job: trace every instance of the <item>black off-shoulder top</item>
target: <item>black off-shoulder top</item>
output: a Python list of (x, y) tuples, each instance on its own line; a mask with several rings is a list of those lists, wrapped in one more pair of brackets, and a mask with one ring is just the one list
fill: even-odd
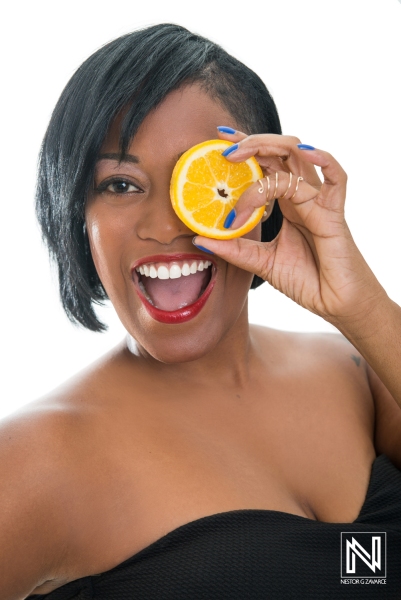
[[(268, 600), (304, 600), (381, 599), (401, 600), (401, 472), (384, 453), (374, 459), (366, 497), (358, 518), (353, 523), (326, 523), (279, 511), (250, 509), (234, 510), (204, 517), (180, 526), (108, 571), (73, 581), (47, 594), (28, 596), (35, 600)], [(351, 568), (354, 560), (354, 573), (347, 572)]]

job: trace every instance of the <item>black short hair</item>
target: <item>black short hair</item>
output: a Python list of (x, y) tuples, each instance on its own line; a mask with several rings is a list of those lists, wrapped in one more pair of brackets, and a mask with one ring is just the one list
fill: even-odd
[[(95, 165), (101, 145), (114, 118), (123, 108), (127, 109), (121, 128), (120, 142), (122, 157), (127, 150), (130, 142), (147, 114), (162, 101), (169, 92), (185, 84), (198, 83), (217, 101), (221, 103), (246, 133), (281, 133), (279, 117), (273, 100), (262, 80), (251, 70), (215, 43), (176, 24), (159, 24), (124, 35), (101, 47), (82, 64), (67, 83), (55, 107), (41, 147), (36, 195), (36, 213), (50, 258), (57, 266), (61, 302), (70, 321), (96, 332), (106, 331), (107, 327), (96, 316), (92, 303), (101, 305), (108, 297), (95, 268), (85, 227), (85, 203), (93, 178)], [(276, 201), (271, 217), (262, 224), (262, 241), (269, 241), (275, 238), (282, 224), (282, 214)], [(264, 281), (255, 275), (251, 287), (255, 288)]]

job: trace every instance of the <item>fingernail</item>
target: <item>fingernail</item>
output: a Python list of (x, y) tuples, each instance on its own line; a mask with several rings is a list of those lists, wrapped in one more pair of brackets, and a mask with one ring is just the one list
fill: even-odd
[(233, 208), (228, 214), (224, 222), (223, 227), (227, 229), (231, 226), (236, 217), (236, 210)]
[(312, 145), (302, 144), (298, 144), (297, 147), (302, 150), (315, 150), (315, 147), (311, 146)]
[(237, 131), (234, 129), (229, 127), (223, 126), (218, 126), (217, 129), (221, 132), (229, 134), (233, 134)]
[(232, 153), (238, 149), (238, 144), (235, 144), (229, 147), (223, 152), (222, 151), (222, 156), (226, 157), (227, 156)]
[(205, 252), (211, 254), (215, 254), (210, 250), (200, 245), (197, 245), (194, 241), (195, 238), (193, 238), (192, 241), (193, 245), (199, 249)]

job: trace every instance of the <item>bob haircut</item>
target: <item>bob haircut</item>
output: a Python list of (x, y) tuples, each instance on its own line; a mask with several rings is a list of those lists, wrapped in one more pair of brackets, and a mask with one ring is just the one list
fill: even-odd
[[(39, 159), (35, 210), (40, 226), (43, 241), (47, 247), (51, 261), (57, 265), (59, 289), (63, 309), (71, 322), (97, 332), (107, 331), (107, 327), (97, 317), (92, 304), (103, 305), (108, 296), (97, 273), (91, 254), (85, 224), (85, 205), (88, 192), (93, 184), (94, 169), (100, 148), (112, 121), (122, 109), (127, 109), (120, 130), (120, 146), (122, 159), (142, 121), (171, 91), (183, 85), (198, 83), (214, 100), (222, 105), (247, 134), (266, 133), (282, 134), (276, 106), (265, 85), (255, 73), (216, 44), (175, 24), (159, 24), (124, 35), (101, 47), (82, 64), (68, 82), (55, 107), (41, 147)], [(276, 201), (271, 217), (262, 224), (262, 241), (270, 241), (276, 237), (282, 225), (282, 214)], [(255, 275), (250, 288), (257, 288), (264, 281)]]

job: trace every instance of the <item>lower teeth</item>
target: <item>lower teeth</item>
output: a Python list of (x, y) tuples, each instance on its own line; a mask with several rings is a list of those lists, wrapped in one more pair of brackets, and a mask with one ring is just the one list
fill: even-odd
[(140, 280), (139, 285), (139, 287), (143, 293), (145, 297), (150, 304), (154, 305), (154, 303), (152, 299), (151, 299), (144, 286), (142, 282)]

